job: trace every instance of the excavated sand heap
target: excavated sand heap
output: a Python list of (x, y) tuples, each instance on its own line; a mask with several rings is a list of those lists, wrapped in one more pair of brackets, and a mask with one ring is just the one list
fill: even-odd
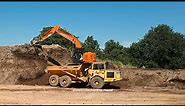
[(185, 70), (176, 70), (158, 69), (136, 69), (122, 68), (124, 69), (120, 69), (122, 73), (123, 80), (113, 83), (113, 85), (120, 86), (122, 88), (130, 88), (136, 86), (142, 86), (159, 87), (171, 87), (181, 89), (185, 89)]
[[(44, 45), (42, 49), (42, 50), (39, 48), (34, 46), (28, 45), (20, 45), (18, 46), (0, 46), (0, 84), (16, 84), (43, 85), (48, 84), (48, 80), (49, 76), (44, 70), (49, 65), (55, 64), (56, 65), (65, 65), (72, 62), (71, 56), (68, 50), (57, 45), (49, 45), (51, 46)], [(145, 69), (131, 69), (125, 68), (121, 69), (122, 73), (123, 80), (110, 84), (112, 85), (118, 86), (122, 89), (127, 88), (138, 86), (162, 87), (168, 87), (170, 86), (181, 89), (185, 89), (185, 70), (167, 70), (157, 69), (153, 70)], [(110, 65), (112, 68), (114, 67)]]
[[(48, 84), (48, 74), (46, 74), (44, 70), (48, 64), (47, 58), (46, 58), (42, 55), (38, 55), (41, 51), (37, 48), (30, 45), (21, 45), (17, 46), (1, 46), (0, 49), (0, 83), (3, 84), (30, 84), (34, 85), (37, 84), (41, 85), (44, 84)], [(51, 48), (53, 49), (47, 49), (48, 52), (49, 50), (52, 54), (50, 56), (51, 58), (53, 54), (56, 57), (61, 57), (58, 59), (62, 59), (66, 61), (65, 62), (61, 61), (59, 63), (63, 65), (67, 63), (69, 61), (70, 63), (70, 55), (66, 49), (62, 48), (57, 48), (57, 54), (55, 54), (55, 48)]]

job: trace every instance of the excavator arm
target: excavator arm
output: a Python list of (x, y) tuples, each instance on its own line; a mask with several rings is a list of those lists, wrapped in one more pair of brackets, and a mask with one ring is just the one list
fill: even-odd
[(40, 39), (36, 39), (38, 40), (33, 42), (35, 43), (46, 40), (47, 39), (51, 36), (54, 36), (52, 35), (57, 34), (65, 38), (75, 44), (75, 47), (78, 49), (82, 48), (81, 42), (75, 37), (71, 34), (70, 33), (66, 33), (66, 32), (59, 30), (62, 28), (59, 26), (60, 25), (56, 26), (42, 35), (38, 38)]
[(72, 34), (64, 32), (65, 31), (59, 30), (62, 28), (59, 25), (54, 27), (53, 28), (42, 35), (41, 35), (37, 38), (33, 39), (31, 42), (33, 45), (38, 43), (39, 42), (43, 41), (49, 38), (49, 37), (55, 35), (53, 34), (57, 34), (65, 38), (75, 44), (75, 48), (77, 49), (74, 50), (73, 57), (73, 62), (80, 63), (84, 62), (87, 63), (91, 63), (96, 61), (96, 54), (91, 52), (87, 52), (83, 53), (81, 42), (75, 37)]

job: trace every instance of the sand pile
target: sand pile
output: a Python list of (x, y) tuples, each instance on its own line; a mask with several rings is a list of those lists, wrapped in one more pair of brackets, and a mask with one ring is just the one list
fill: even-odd
[(185, 89), (185, 70), (173, 70), (155, 69), (156, 70), (152, 69), (119, 69), (123, 72), (122, 73), (123, 80), (118, 82), (113, 83), (113, 85), (120, 86), (122, 88), (128, 88), (136, 86), (142, 86), (159, 87), (173, 87), (181, 89)]
[[(65, 65), (72, 62), (71, 55), (69, 51), (68, 50), (57, 45), (52, 45), (48, 46), (44, 44), (42, 48), (29, 45), (21, 45), (17, 46), (0, 46), (0, 84), (27, 84), (36, 85), (34, 84), (41, 85), (48, 84), (48, 80), (49, 76), (44, 70), (49, 65)], [(167, 70), (157, 69), (153, 70), (145, 69), (132, 69), (124, 68), (119, 70), (123, 71), (122, 72), (122, 74), (123, 80), (121, 81), (115, 82), (110, 85), (114, 85), (119, 86), (122, 88), (128, 88), (138, 86), (162, 87), (174, 87), (180, 89), (185, 89), (185, 70)], [(112, 64), (108, 64), (111, 68), (115, 68)]]
[[(20, 45), (18, 46), (1, 46), (0, 49), (0, 83), (3, 84), (40, 84), (40, 85), (49, 83), (48, 82), (48, 75), (44, 71), (44, 70), (48, 64), (49, 63), (47, 59), (48, 56), (44, 56), (41, 49), (30, 45)], [(63, 65), (67, 63), (69, 61), (71, 61), (69, 52), (66, 49), (62, 48), (57, 48), (56, 51), (57, 51), (55, 55), (55, 48), (53, 49), (48, 48), (47, 50), (48, 52), (46, 53), (52, 53), (50, 54), (52, 55), (48, 54), (51, 58), (54, 54), (55, 57), (61, 57), (58, 59), (62, 59), (66, 61), (65, 62), (61, 61), (58, 62), (62, 65)]]
[(42, 52), (40, 52), (46, 55), (47, 55), (47, 59), (49, 63), (53, 63), (54, 65), (58, 65), (62, 66), (69, 63), (72, 63), (72, 59), (70, 53), (67, 49), (60, 46), (56, 44), (57, 45), (42, 45)]

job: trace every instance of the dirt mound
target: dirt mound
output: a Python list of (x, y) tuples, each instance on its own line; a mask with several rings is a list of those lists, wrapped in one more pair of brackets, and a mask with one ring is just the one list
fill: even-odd
[[(41, 50), (39, 48), (29, 45), (21, 45), (17, 46), (1, 46), (0, 49), (0, 83), (3, 84), (40, 84), (40, 85), (49, 83), (47, 79), (49, 75), (46, 74), (44, 70), (48, 64), (48, 61), (46, 57), (39, 54), (42, 54)], [(60, 64), (64, 64), (69, 61), (70, 61), (70, 55), (66, 49), (60, 48), (58, 49), (57, 47), (57, 54), (51, 54), (50, 58), (53, 55), (60, 57), (60, 59), (66, 60), (65, 62), (61, 61), (60, 60)], [(46, 49), (51, 52), (55, 50), (55, 48), (53, 49)]]
[(136, 86), (142, 86), (159, 87), (170, 87), (182, 89), (185, 89), (185, 70), (166, 70), (158, 69), (160, 70), (154, 69), (156, 70), (148, 69), (119, 69), (123, 72), (122, 73), (123, 80), (118, 82), (113, 83), (113, 85), (120, 86), (122, 88), (128, 88)]
[(72, 63), (72, 60), (70, 54), (67, 49), (62, 47), (57, 44), (53, 45), (42, 45), (42, 49), (43, 53), (42, 51), (43, 54), (47, 55), (47, 60), (51, 63), (55, 64), (56, 65), (62, 65), (60, 66), (70, 63)]
[[(18, 46), (0, 46), (0, 83), (3, 84), (20, 84), (43, 85), (48, 84), (48, 81), (49, 75), (44, 72), (45, 68), (49, 65), (65, 65), (72, 62), (71, 56), (68, 50), (57, 45), (43, 45), (42, 48), (34, 46), (28, 45), (20, 45)], [(168, 70), (154, 69), (156, 70), (148, 69), (134, 69), (124, 68), (119, 70), (123, 71), (122, 72), (122, 74), (123, 80), (121, 81), (115, 82), (110, 85), (120, 86), (122, 89), (127, 88), (139, 86), (143, 86), (143, 87), (147, 86), (154, 87), (168, 87), (172, 88), (185, 89), (185, 70)], [(108, 64), (111, 68), (115, 68), (112, 64)]]

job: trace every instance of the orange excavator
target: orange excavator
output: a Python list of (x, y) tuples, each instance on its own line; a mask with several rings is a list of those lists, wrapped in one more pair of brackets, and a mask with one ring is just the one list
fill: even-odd
[(35, 38), (30, 42), (34, 45), (38, 45), (38, 43), (47, 39), (55, 34), (59, 35), (65, 38), (70, 41), (74, 44), (75, 44), (75, 50), (73, 52), (73, 62), (76, 63), (91, 63), (96, 61), (96, 54), (91, 52), (84, 52), (81, 42), (74, 36), (72, 34), (64, 32), (64, 31), (60, 29), (62, 28), (58, 25), (59, 26), (56, 26), (51, 29), (45, 33), (36, 38)]
[[(45, 68), (45, 72), (49, 74), (50, 76), (48, 80), (50, 85), (53, 86), (58, 86), (60, 83), (60, 86), (65, 88), (70, 86), (73, 83), (79, 83), (90, 84), (92, 88), (98, 89), (103, 87), (106, 84), (108, 84), (115, 81), (121, 80), (121, 73), (120, 71), (112, 70), (108, 70), (105, 62), (96, 62), (96, 54), (91, 52), (83, 52), (83, 48), (79, 40), (71, 34), (61, 30), (60, 26), (55, 26), (50, 30), (43, 34), (35, 38), (30, 42), (34, 45), (40, 44), (38, 43), (42, 41), (43, 41), (52, 36), (55, 34), (62, 36), (70, 41), (75, 44), (75, 50), (76, 48), (78, 52), (74, 52), (74, 57), (79, 60), (77, 61), (79, 62), (74, 62), (73, 60), (73, 63), (78, 63), (80, 62), (82, 64), (68, 64), (64, 66), (58, 65), (48, 65), (46, 69)], [(37, 45), (40, 46), (42, 49), (42, 45)], [(78, 57), (76, 58), (76, 56), (82, 56), (80, 57)], [(82, 59), (82, 60), (79, 59), (82, 57)]]

